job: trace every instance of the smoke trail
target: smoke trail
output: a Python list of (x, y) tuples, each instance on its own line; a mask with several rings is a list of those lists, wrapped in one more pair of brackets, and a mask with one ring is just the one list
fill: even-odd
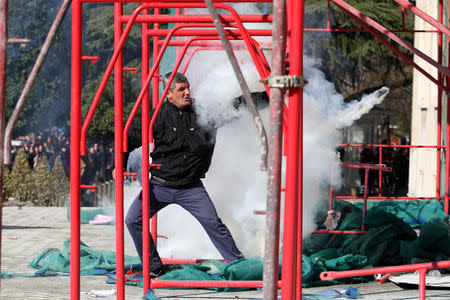
[(336, 127), (341, 128), (352, 125), (353, 121), (359, 119), (363, 115), (369, 112), (372, 107), (376, 105), (381, 103), (387, 95), (390, 88), (384, 87), (380, 89), (369, 95), (364, 95), (360, 101), (355, 100), (349, 103), (348, 107), (346, 109), (339, 113)]
[[(316, 227), (315, 217), (319, 209), (326, 207), (326, 203), (329, 196), (327, 188), (331, 183), (337, 189), (341, 184), (340, 169), (336, 167), (339, 161), (336, 151), (336, 145), (342, 143), (342, 138), (336, 129), (351, 125), (356, 120), (372, 109), (374, 105), (381, 103), (390, 89), (384, 87), (369, 95), (365, 96), (359, 101), (353, 101), (349, 103), (344, 103), (343, 96), (336, 92), (334, 85), (326, 80), (323, 72), (316, 68), (314, 58), (304, 56), (304, 64), (305, 78), (309, 81), (304, 90), (304, 103), (303, 158), (303, 191), (303, 236), (309, 235)], [(320, 189), (321, 185), (325, 189)]]

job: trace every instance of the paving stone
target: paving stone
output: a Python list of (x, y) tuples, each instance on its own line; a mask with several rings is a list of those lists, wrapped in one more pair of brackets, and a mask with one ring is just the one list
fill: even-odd
[[(25, 207), (20, 208), (16, 207), (3, 207), (3, 213), (1, 265), (2, 271), (24, 274), (34, 274), (35, 269), (28, 267), (29, 262), (46, 248), (54, 248), (61, 249), (64, 241), (70, 237), (70, 224), (67, 220), (67, 209), (60, 207)], [(70, 299), (70, 276), (53, 276), (51, 277), (22, 277), (6, 278), (1, 280), (0, 295), (2, 300), (40, 299)], [(205, 289), (154, 289), (156, 295), (161, 299), (262, 299), (263, 292), (256, 290), (228, 293), (217, 292)], [(407, 289), (398, 286), (386, 280), (384, 284), (359, 284), (351, 285), (359, 289), (360, 295), (359, 299), (418, 299), (419, 295), (417, 286)], [(81, 240), (93, 249), (115, 251), (115, 227), (110, 225), (96, 225), (82, 224), (81, 229)], [(82, 276), (80, 280), (80, 299), (94, 299), (88, 293), (94, 290), (113, 290), (117, 286), (106, 283), (106, 276)], [(427, 299), (450, 299), (450, 289), (427, 289), (426, 293)], [(140, 288), (133, 286), (125, 286), (125, 299), (141, 299), (144, 291)], [(350, 285), (309, 288), (301, 290), (305, 294), (314, 294), (319, 291), (329, 288), (339, 290)], [(126, 240), (125, 249), (125, 255), (137, 256), (133, 244)], [(107, 296), (101, 299), (116, 299), (116, 296)], [(342, 297), (337, 299), (346, 299)]]

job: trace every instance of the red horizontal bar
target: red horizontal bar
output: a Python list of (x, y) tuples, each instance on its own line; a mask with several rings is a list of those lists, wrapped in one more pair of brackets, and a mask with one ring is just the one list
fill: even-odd
[[(366, 32), (370, 33), (371, 32), (365, 29), (343, 29), (323, 28), (305, 28), (304, 31), (315, 32), (362, 32)], [(440, 33), (440, 31), (438, 30), (412, 30), (399, 29), (395, 30), (388, 30), (388, 32), (395, 33)]]
[(338, 147), (373, 147), (392, 148), (445, 148), (445, 146), (424, 145), (397, 145), (375, 144), (339, 144)]
[(27, 38), (19, 38), (9, 37), (7, 40), (8, 43), (29, 43), (31, 40)]
[(134, 73), (140, 68), (134, 67), (123, 67), (123, 70), (126, 71), (132, 71), (130, 72)]
[[(136, 17), (136, 23), (169, 23), (192, 22), (200, 23), (205, 22), (212, 22), (212, 18), (208, 15), (146, 15)], [(273, 15), (261, 15), (254, 14), (250, 15), (240, 15), (241, 21), (244, 23), (256, 22), (257, 23), (269, 23), (273, 21)], [(305, 28), (304, 31), (315, 32), (368, 32), (368, 30), (362, 29), (344, 29), (322, 28)], [(394, 29), (389, 30), (389, 32), (396, 33), (440, 33), (440, 30), (416, 30)], [(235, 23), (231, 15), (221, 15), (221, 17), (224, 21), (224, 26)], [(121, 16), (120, 21), (124, 23), (128, 22), (130, 16)]]
[[(191, 47), (219, 47), (223, 46), (221, 42), (222, 41), (195, 41), (191, 43), (190, 44)], [(187, 42), (186, 40), (171, 40), (168, 45), (171, 46), (180, 46), (180, 47), (184, 46)], [(237, 38), (233, 36), (229, 36), (229, 40), (242, 40), (239, 38)], [(267, 42), (269, 43), (260, 43), (261, 46), (271, 46), (271, 42)], [(159, 45), (163, 45), (163, 41), (160, 41)], [(214, 36), (218, 38), (217, 34)]]
[[(139, 1), (133, 0), (81, 0), (82, 3), (135, 3)], [(221, 3), (228, 2), (233, 3), (240, 2), (253, 3), (257, 2), (264, 3), (270, 3), (273, 1), (271, 0), (215, 0), (212, 2), (217, 3)], [(173, 3), (199, 3), (203, 4), (205, 2), (202, 0), (171, 0), (171, 2), (166, 4), (165, 8), (170, 8), (174, 7)], [(142, 0), (138, 2), (141, 3), (154, 3), (158, 1), (148, 0)]]
[(372, 164), (366, 163), (346, 162), (341, 162), (339, 165), (342, 167), (352, 168), (363, 169), (375, 170), (379, 170), (387, 172), (391, 172), (392, 170), (392, 168), (387, 166), (383, 164)]
[[(151, 287), (154, 288), (177, 287), (178, 288), (263, 288), (263, 281), (227, 281), (223, 280), (201, 281), (195, 281), (187, 280), (183, 281), (175, 280), (151, 280)], [(278, 281), (278, 286), (281, 287), (281, 281)]]
[(139, 174), (137, 173), (123, 172), (123, 176), (125, 177), (130, 176), (133, 178)]
[(93, 193), (97, 187), (98, 189), (98, 185), (89, 185), (81, 184), (80, 187), (82, 189), (90, 189)]
[[(385, 196), (371, 196), (373, 197), (368, 197), (368, 199), (394, 199), (413, 200), (428, 200), (435, 199), (442, 200), (442, 198), (434, 197), (414, 197), (402, 196), (394, 197), (396, 196), (391, 197)], [(336, 199), (363, 199), (362, 197), (356, 196), (335, 196)]]
[(352, 277), (373, 275), (378, 274), (389, 273), (393, 273), (408, 272), (423, 269), (429, 269), (446, 268), (450, 267), (450, 261), (440, 261), (438, 262), (434, 262), (417, 264), (394, 266), (384, 267), (365, 269), (352, 270), (342, 271), (331, 271), (321, 272), (320, 276), (321, 280), (332, 280), (342, 278)]
[(326, 234), (365, 234), (368, 232), (366, 231), (347, 231), (333, 230), (321, 229), (317, 229), (319, 230), (314, 230), (313, 233)]
[[(183, 30), (179, 30), (174, 33), (173, 36), (218, 36), (216, 29), (187, 29)], [(246, 29), (250, 36), (272, 36), (272, 30), (270, 29)], [(170, 29), (152, 29), (147, 31), (148, 35), (153, 36), (166, 36), (170, 31)], [(239, 30), (231, 29), (225, 29), (225, 32), (230, 36), (241, 37)]]
[[(201, 23), (205, 22), (213, 23), (212, 19), (210, 15), (200, 15), (144, 15), (136, 17), (136, 23), (185, 23), (190, 22)], [(238, 15), (243, 23), (256, 22), (260, 23), (267, 22), (272, 22), (274, 16), (270, 15), (255, 14), (251, 15)], [(221, 15), (221, 19), (226, 27), (230, 23), (236, 23), (235, 19), (230, 15)], [(124, 23), (128, 22), (131, 17), (127, 15), (121, 17), (120, 21)]]
[(101, 58), (98, 56), (82, 56), (82, 60), (90, 60), (93, 62), (91, 63), (95, 63)]

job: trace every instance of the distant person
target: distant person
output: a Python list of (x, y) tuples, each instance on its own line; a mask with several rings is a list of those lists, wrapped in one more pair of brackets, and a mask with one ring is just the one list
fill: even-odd
[[(150, 194), (150, 217), (168, 205), (173, 204), (178, 204), (192, 214), (204, 228), (214, 245), (224, 258), (227, 263), (244, 257), (236, 245), (231, 233), (219, 217), (213, 204), (201, 180), (209, 169), (215, 145), (217, 127), (212, 123), (207, 126), (200, 126), (198, 122), (199, 117), (193, 106), (194, 101), (191, 97), (189, 80), (182, 74), (176, 73), (167, 93), (167, 100), (162, 105), (153, 128), (154, 149), (151, 155), (153, 164), (161, 164), (160, 169), (151, 167)], [(132, 237), (139, 256), (142, 262), (142, 190), (139, 195), (130, 206), (125, 222)], [(153, 278), (166, 273), (152, 238), (150, 238), (151, 270)], [(128, 148), (129, 152), (141, 145), (141, 139), (136, 138), (140, 133), (140, 129), (131, 133), (129, 144), (135, 143)], [(257, 104), (265, 103), (267, 107), (268, 99), (266, 92), (252, 93), (252, 97)], [(238, 107), (242, 103), (243, 97), (235, 99), (233, 106)], [(168, 84), (171, 73), (167, 73), (164, 78), (164, 86)], [(134, 141), (131, 139), (134, 133)]]
[(113, 150), (114, 150), (112, 146), (108, 146), (105, 152), (104, 160), (105, 170), (105, 181), (109, 181), (112, 180), (112, 171), (114, 168), (114, 155)]
[[(360, 153), (360, 162), (363, 163), (373, 164), (377, 163), (376, 157), (373, 152), (371, 148), (362, 148), (361, 152)], [(373, 194), (374, 192), (374, 186), (376, 174), (377, 174), (375, 170), (369, 170), (368, 174), (367, 193), (369, 194)], [(365, 169), (359, 169), (360, 180), (361, 184), (360, 189), (360, 194), (362, 195), (364, 194), (365, 182)]]

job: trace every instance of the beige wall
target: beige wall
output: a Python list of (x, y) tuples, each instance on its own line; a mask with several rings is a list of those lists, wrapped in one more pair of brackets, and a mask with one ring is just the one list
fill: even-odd
[[(411, 145), (437, 145), (437, 86), (418, 71), (414, 69), (413, 78), (411, 140)], [(410, 160), (409, 185), (409, 196), (436, 196), (436, 149), (411, 149)], [(423, 33), (415, 33), (414, 46), (429, 56), (437, 61), (437, 34)], [(428, 0), (417, 0), (416, 6), (432, 16), (437, 17), (438, 11), (438, 1)], [(437, 73), (434, 67), (425, 62), (420, 58), (415, 55), (413, 60), (430, 74), (437, 78)], [(415, 25), (415, 29), (435, 29), (416, 16)]]

